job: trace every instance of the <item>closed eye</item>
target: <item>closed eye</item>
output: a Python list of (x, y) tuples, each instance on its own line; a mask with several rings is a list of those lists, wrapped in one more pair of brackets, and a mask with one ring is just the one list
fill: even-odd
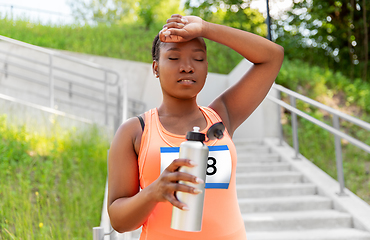
[(167, 58), (170, 60), (178, 60), (178, 58)]
[(204, 61), (204, 59), (195, 59), (195, 61)]

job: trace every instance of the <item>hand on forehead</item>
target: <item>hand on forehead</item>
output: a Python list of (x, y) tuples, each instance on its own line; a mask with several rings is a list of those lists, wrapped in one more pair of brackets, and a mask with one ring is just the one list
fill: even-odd
[(183, 42), (191, 40), (198, 37), (201, 37), (203, 32), (203, 21), (201, 18), (194, 16), (188, 16), (184, 17), (178, 14), (176, 14), (171, 16), (167, 21), (167, 22), (163, 27), (159, 34), (159, 39), (160, 37), (161, 42)]

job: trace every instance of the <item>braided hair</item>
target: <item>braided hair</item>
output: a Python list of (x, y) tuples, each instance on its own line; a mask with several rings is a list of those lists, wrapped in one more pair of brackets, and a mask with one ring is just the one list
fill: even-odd
[(158, 61), (159, 59), (160, 52), (160, 48), (161, 42), (159, 38), (159, 32), (155, 37), (153, 41), (152, 48), (152, 60), (154, 61)]

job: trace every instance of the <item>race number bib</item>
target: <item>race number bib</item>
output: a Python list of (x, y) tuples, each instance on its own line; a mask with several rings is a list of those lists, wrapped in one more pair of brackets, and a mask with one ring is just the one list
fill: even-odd
[[(229, 185), (231, 176), (232, 166), (231, 157), (230, 152), (227, 145), (221, 145), (219, 146), (209, 146), (209, 153), (208, 157), (207, 166), (206, 181), (205, 188), (214, 189), (227, 189)], [(173, 160), (179, 158), (179, 147), (160, 147), (161, 159), (161, 173), (171, 164)]]

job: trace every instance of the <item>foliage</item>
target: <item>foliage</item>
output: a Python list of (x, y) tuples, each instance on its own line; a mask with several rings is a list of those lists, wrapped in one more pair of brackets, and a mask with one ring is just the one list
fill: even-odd
[(95, 127), (80, 133), (75, 130), (63, 131), (55, 127), (52, 135), (47, 136), (34, 132), (27, 132), (25, 126), (17, 127), (9, 124), (4, 114), (0, 119), (0, 226), (0, 239), (87, 239), (92, 238), (92, 228), (99, 225), (106, 177), (106, 154), (109, 144), (107, 138)]
[[(353, 82), (340, 72), (335, 72), (324, 68), (309, 64), (300, 60), (293, 60), (285, 59), (279, 74), (276, 80), (277, 83), (299, 92), (302, 94), (314, 99), (324, 96), (328, 96), (332, 98), (339, 95), (343, 95), (343, 102), (341, 107), (351, 106), (350, 105), (359, 107), (365, 113), (370, 113), (370, 83), (364, 82), (360, 79), (357, 79)], [(356, 117), (361, 117), (360, 115)]]
[(133, 15), (133, 11), (135, 8), (135, 0), (127, 0), (123, 1), (117, 0), (92, 0), (87, 2), (83, 0), (77, 1), (69, 0), (68, 3), (76, 20), (81, 21), (81, 20), (86, 23), (102, 22), (105, 23), (112, 23), (124, 21), (129, 21), (134, 19)]
[(232, 27), (244, 30), (263, 36), (267, 36), (267, 28), (264, 17), (262, 15), (258, 10), (252, 9), (250, 7), (251, 0), (218, 0), (206, 1), (196, 0), (198, 1), (190, 0), (186, 0), (185, 5), (186, 12), (189, 14), (199, 16), (205, 20), (213, 22), (218, 23), (224, 24)]
[[(14, 21), (7, 19), (0, 19), (0, 34), (12, 38), (43, 47), (58, 49), (123, 59), (150, 63), (152, 62), (151, 53), (152, 42), (157, 33), (162, 29), (163, 23), (154, 25), (154, 23), (147, 31), (143, 26), (138, 23), (126, 24), (113, 24), (109, 26), (101, 24), (94, 26), (87, 25), (83, 26), (66, 25), (62, 26), (47, 26), (20, 20)], [(243, 59), (240, 55), (234, 51), (224, 46), (207, 40), (208, 50), (209, 71), (219, 73), (228, 73)]]
[(183, 13), (179, 8), (180, 4), (180, 0), (88, 0), (90, 1), (80, 0), (74, 1), (70, 0), (69, 4), (72, 10), (72, 13), (75, 17), (77, 21), (83, 20), (82, 21), (88, 24), (105, 23), (109, 25), (114, 24), (140, 23), (148, 30), (154, 23), (163, 22), (163, 17), (164, 15), (166, 20), (171, 14), (178, 13)]
[[(293, 60), (285, 59), (280, 72), (276, 80), (277, 83), (294, 90), (304, 95), (317, 100), (325, 104), (335, 104), (336, 107), (353, 114), (357, 117), (365, 121), (370, 122), (370, 84), (358, 79), (354, 82), (339, 72), (335, 73), (328, 69), (318, 67), (299, 60)], [(299, 152), (304, 156), (335, 179), (337, 176), (337, 172), (335, 160), (334, 141), (333, 135), (310, 122), (302, 118), (298, 117)], [(342, 141), (344, 174), (345, 177), (346, 187), (370, 204), (370, 167), (369, 154), (345, 141)], [(341, 130), (353, 137), (358, 139), (370, 145), (370, 132), (360, 128), (353, 124), (341, 120)], [(317, 109), (304, 102), (297, 100), (297, 108), (318, 119), (332, 126), (332, 117), (326, 112)], [(291, 116), (287, 111), (283, 116), (285, 124), (283, 126), (285, 139), (292, 147), (292, 127), (290, 126)], [(283, 95), (283, 99), (287, 101), (287, 96)], [(329, 102), (324, 101), (329, 98)]]
[(155, 9), (158, 4), (159, 4), (159, 0), (141, 0), (139, 3), (139, 16), (143, 21), (146, 28), (148, 30), (151, 24), (154, 20)]
[(143, 23), (146, 29), (148, 29), (155, 23), (161, 23), (163, 26), (166, 21), (171, 15), (176, 13), (179, 14), (184, 14), (179, 8), (180, 4), (180, 0), (140, 0), (138, 6), (139, 4), (138, 11), (138, 15), (141, 20)]
[(370, 0), (353, 0), (349, 1), (337, 0), (295, 0), (293, 8), (289, 11), (280, 19), (276, 19), (273, 26), (277, 38), (277, 42), (285, 47), (287, 57), (288, 56), (301, 59), (313, 63), (319, 64), (324, 67), (328, 67), (337, 71), (341, 71), (352, 79), (361, 78), (365, 81), (370, 79), (367, 70), (370, 66), (368, 61), (369, 51), (368, 29), (367, 20), (370, 16), (366, 9), (370, 4)]
[[(298, 124), (299, 148), (300, 153), (331, 176), (332, 178), (337, 179), (336, 157), (335, 154), (334, 139), (333, 135), (310, 122), (304, 119), (298, 118)], [(370, 162), (368, 157), (368, 153), (342, 140), (343, 171), (345, 180), (345, 186), (358, 196), (368, 203), (370, 204)], [(356, 128), (354, 125), (343, 122), (341, 123), (342, 131), (346, 129), (352, 129), (348, 134), (370, 145), (370, 134), (367, 130)], [(285, 139), (292, 147), (292, 129), (290, 124), (284, 124), (283, 126)], [(332, 120), (317, 110), (309, 115), (321, 120), (330, 125)], [(291, 122), (290, 113), (284, 115), (288, 120), (289, 123)]]

